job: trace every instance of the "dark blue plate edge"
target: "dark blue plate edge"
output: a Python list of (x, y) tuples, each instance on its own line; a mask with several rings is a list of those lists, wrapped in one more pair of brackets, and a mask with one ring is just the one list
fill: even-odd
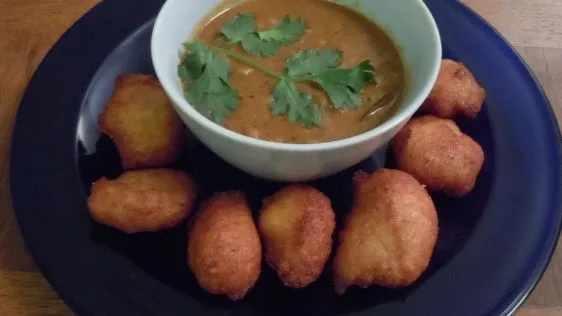
[[(514, 298), (505, 300), (496, 307), (491, 315), (512, 315), (527, 299), (536, 287), (546, 271), (553, 257), (559, 242), (560, 235), (562, 231), (562, 216), (558, 216), (556, 224), (556, 233), (549, 238), (549, 242), (552, 246), (541, 259), (539, 264), (528, 270), (533, 270), (533, 275), (528, 281), (517, 287), (521, 290), (514, 289), (507, 297), (512, 297)], [(491, 24), (475, 11), (464, 3), (457, 0), (453, 0), (461, 9), (466, 12), (466, 16), (470, 17), (486, 27), (486, 31), (492, 33), (498, 38), (498, 42), (502, 45), (504, 51), (508, 57), (517, 62), (524, 68), (534, 83), (536, 88), (544, 101), (544, 103), (548, 105), (547, 109), (551, 123), (553, 124), (558, 138), (556, 145), (556, 149), (558, 153), (558, 157), (562, 157), (562, 134), (550, 101), (542, 86), (531, 68), (524, 59), (502, 34)], [(558, 194), (557, 209), (555, 213), (562, 214), (562, 194)], [(562, 178), (562, 161), (559, 161), (561, 167), (561, 171), (559, 177)], [(562, 184), (561, 182), (559, 192), (562, 192)], [(506, 301), (511, 303), (505, 305)]]
[[(539, 264), (529, 270), (533, 270), (533, 277), (528, 279), (523, 285), (519, 284), (515, 290), (506, 296), (514, 298), (502, 301), (494, 310), (492, 314), (511, 315), (522, 304), (536, 286), (543, 275), (553, 255), (558, 243), (558, 238), (562, 229), (562, 217), (559, 216), (555, 226), (557, 227), (555, 236), (550, 236), (548, 244), (552, 246), (550, 250), (543, 253), (544, 255)], [(471, 18), (488, 27), (488, 32), (491, 32), (499, 38), (509, 57), (515, 61), (519, 61), (534, 83), (539, 93), (547, 105), (551, 123), (554, 124), (558, 136), (558, 140), (556, 148), (560, 158), (562, 155), (562, 136), (553, 111), (552, 106), (542, 87), (534, 74), (528, 65), (520, 55), (497, 30), (473, 10), (461, 2), (455, 1)], [(60, 43), (64, 41), (68, 34), (75, 31), (75, 26), (80, 24), (89, 23), (97, 13), (97, 11), (101, 11), (110, 1), (103, 1), (95, 6), (69, 28), (53, 46), (36, 71), (28, 86), (32, 86), (41, 71), (43, 63), (48, 60), (52, 53)], [(57, 280), (50, 277), (50, 273), (44, 270), (45, 264), (38, 254), (36, 249), (31, 245), (19, 218), (16, 212), (16, 217), (25, 242), (40, 271), (50, 283), (52, 287), (58, 294), (62, 294), (64, 286), (59, 284)], [(64, 300), (73, 311), (78, 312), (82, 310), (77, 301), (73, 295), (65, 295)], [(558, 208), (557, 213), (562, 213), (562, 195), (560, 195), (557, 202)], [(17, 138), (17, 125), (14, 128), (12, 143), (12, 149)], [(12, 160), (10, 163), (10, 174), (13, 174), (16, 168)], [(14, 201), (14, 210), (16, 207), (16, 199), (13, 192), (12, 197)], [(10, 182), (13, 186), (14, 181), (10, 176)], [(11, 154), (11, 160), (15, 155)]]
[(94, 6), (68, 28), (52, 46), (39, 64), (28, 84), (22, 98), (14, 123), (10, 153), (10, 185), (13, 208), (17, 223), (26, 247), (30, 254), (37, 268), (41, 274), (48, 282), (50, 287), (65, 304), (75, 313), (80, 314), (84, 311), (73, 295), (66, 295), (64, 284), (60, 284), (56, 278), (52, 277), (46, 266), (42, 256), (38, 255), (38, 250), (34, 247), (26, 228), (17, 212), (15, 211), (19, 203), (13, 189), (15, 181), (12, 175), (17, 173), (17, 167), (15, 161), (15, 145), (19, 132), (17, 124), (22, 112), (21, 109), (25, 103), (26, 95), (29, 88), (33, 86), (40, 76), (43, 68), (46, 68), (45, 64), (51, 57), (59, 45), (64, 41), (68, 34), (72, 33), (75, 26), (91, 19), (96, 15), (106, 1), (102, 1)]
[[(112, 0), (110, 1), (102, 1), (91, 8), (68, 28), (52, 46), (39, 64), (28, 84), (21, 100), (19, 108), (14, 122), (10, 152), (9, 170), (10, 188), (14, 213), (20, 231), (26, 247), (34, 261), (37, 268), (41, 274), (48, 282), (50, 287), (64, 302), (73, 312), (79, 315), (88, 314), (93, 311), (83, 309), (86, 307), (80, 304), (80, 299), (68, 289), (62, 281), (52, 276), (52, 272), (45, 268), (49, 265), (45, 257), (39, 254), (40, 250), (35, 247), (30, 234), (23, 224), (24, 219), (15, 211), (21, 203), (20, 198), (15, 192), (14, 187), (17, 181), (12, 175), (17, 173), (21, 174), (22, 167), (18, 166), (15, 161), (19, 151), (15, 150), (17, 140), (24, 137), (25, 132), (21, 126), (17, 123), (22, 115), (22, 109), (26, 103), (26, 96), (31, 87), (36, 85), (43, 72), (51, 66), (49, 62), (59, 47), (68, 41), (70, 37), (75, 36), (84, 30), (91, 26), (95, 26), (99, 13), (118, 7), (118, 0)], [(155, 17), (164, 0), (151, 0), (145, 2), (147, 5), (137, 11), (136, 15), (129, 19), (120, 20), (120, 23), (127, 23), (130, 30), (126, 35), (130, 34)], [(99, 63), (90, 75), (91, 79), (95, 75), (98, 66), (107, 58), (107, 54), (100, 59)], [(150, 14), (137, 24), (138, 17), (147, 13)], [(122, 39), (113, 44), (109, 51), (111, 51), (119, 45)], [(87, 84), (81, 94), (85, 96), (88, 86)], [(76, 143), (71, 147), (76, 151)], [(153, 8), (155, 3), (157, 8)], [(71, 160), (75, 160), (74, 155)]]

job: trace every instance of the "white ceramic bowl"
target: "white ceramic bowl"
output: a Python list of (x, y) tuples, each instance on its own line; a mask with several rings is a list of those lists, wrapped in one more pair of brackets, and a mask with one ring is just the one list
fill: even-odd
[(151, 50), (153, 63), (158, 78), (182, 119), (195, 136), (210, 149), (223, 159), (238, 168), (250, 174), (267, 179), (282, 181), (305, 181), (325, 177), (352, 166), (366, 158), (392, 138), (417, 110), (428, 95), (437, 77), (441, 59), (441, 44), (438, 30), (432, 16), (422, 0), (353, 0), (341, 1), (352, 5), (374, 20), (393, 38), (400, 48), (408, 75), (407, 92), (397, 113), (389, 120), (372, 130), (353, 137), (337, 141), (314, 144), (285, 144), (259, 140), (230, 131), (205, 118), (185, 100), (177, 73), (177, 69), (183, 49), (182, 43), (191, 37), (194, 30), (200, 21), (210, 13), (222, 0), (168, 0), (162, 8), (156, 20), (152, 36)]

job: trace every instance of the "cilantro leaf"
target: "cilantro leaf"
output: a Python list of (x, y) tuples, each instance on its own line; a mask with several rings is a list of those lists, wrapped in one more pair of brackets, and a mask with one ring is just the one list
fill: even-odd
[(183, 44), (187, 51), (183, 64), (187, 73), (191, 79), (191, 81), (196, 80), (203, 75), (205, 71), (211, 72), (219, 79), (227, 81), (230, 73), (230, 65), (228, 61), (217, 55), (215, 51), (200, 40), (193, 40), (195, 41)]
[(182, 80), (186, 81), (192, 81), (199, 77), (202, 73), (206, 64), (213, 51), (205, 44), (201, 40), (196, 40), (191, 42), (185, 43), (183, 45), (185, 49), (189, 52), (189, 55), (186, 55), (183, 61), (184, 68), (180, 67), (178, 71)]
[(180, 63), (180, 64), (178, 67), (178, 75), (181, 81), (182, 82), (186, 82), (191, 81), (191, 75), (187, 69), (186, 68), (185, 64)]
[(297, 53), (286, 60), (287, 73), (296, 80), (309, 80), (315, 82), (326, 92), (335, 108), (339, 109), (344, 108), (355, 108), (361, 104), (361, 90), (368, 84), (375, 83), (375, 72), (374, 68), (369, 61), (365, 61), (352, 68), (340, 68), (342, 54), (340, 51), (328, 49), (319, 50), (315, 49), (308, 49)]
[[(206, 85), (213, 81), (211, 75), (203, 76), (201, 80), (195, 81), (195, 83), (187, 88), (186, 95), (189, 100), (193, 99), (198, 111), (208, 118), (218, 123), (220, 123), (239, 107), (239, 99), (237, 91), (232, 86), (223, 84), (219, 84), (208, 86)], [(203, 93), (200, 91), (206, 91)]]
[(184, 44), (187, 52), (182, 62), (179, 66), (178, 71), (180, 78), (185, 85), (185, 93), (186, 97), (189, 101), (197, 110), (208, 118), (218, 123), (222, 122), (230, 113), (239, 107), (239, 97), (237, 92), (228, 81), (230, 73), (230, 65), (228, 61), (217, 55), (215, 51), (198, 39), (192, 42)]
[(255, 32), (246, 36), (242, 41), (242, 46), (246, 52), (256, 55), (263, 56), (273, 56), (277, 54), (280, 50), (281, 44), (276, 42), (268, 42), (261, 39), (259, 37)]
[(374, 74), (375, 70), (369, 61), (364, 61), (353, 68), (341, 69), (331, 69), (315, 76), (311, 79), (320, 86), (328, 95), (332, 103), (336, 109), (347, 108), (354, 108), (361, 105), (361, 91), (367, 84), (376, 83)]
[(232, 21), (232, 22), (224, 24), (221, 30), (222, 34), (231, 42), (234, 43), (241, 42), (248, 35), (256, 32), (257, 26), (255, 15), (248, 13), (244, 14), (237, 14)]
[(289, 58), (286, 62), (286, 66), (289, 76), (296, 78), (304, 76), (317, 75), (329, 69), (336, 68), (341, 64), (342, 53), (338, 50), (324, 49), (320, 50), (316, 49), (308, 49), (299, 52)]
[(223, 25), (221, 32), (230, 43), (241, 43), (244, 50), (251, 54), (261, 56), (274, 56), (278, 53), (282, 45), (286, 45), (294, 43), (303, 35), (306, 28), (304, 21), (297, 19), (293, 20), (286, 16), (278, 22), (276, 26), (268, 30), (258, 32), (256, 19), (254, 14), (249, 13), (237, 14), (232, 21)]
[(314, 104), (311, 95), (298, 90), (291, 78), (284, 76), (273, 89), (272, 93), (273, 99), (270, 106), (271, 110), (274, 115), (288, 115), (289, 120), (294, 123), (298, 122), (304, 126), (307, 127), (319, 126), (322, 120), (321, 113), (318, 108)]
[(291, 44), (299, 40), (304, 33), (306, 28), (304, 21), (300, 19), (291, 20), (290, 16), (286, 16), (279, 21), (277, 25), (273, 28), (265, 31), (258, 32), (259, 38), (265, 41), (270, 42), (274, 42), (287, 45), (287, 44)]

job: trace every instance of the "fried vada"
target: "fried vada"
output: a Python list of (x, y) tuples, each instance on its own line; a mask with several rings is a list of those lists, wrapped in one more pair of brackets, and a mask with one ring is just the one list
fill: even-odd
[(481, 110), (486, 96), (486, 92), (478, 83), (473, 75), (464, 64), (447, 59), (443, 59), (436, 83), (427, 99), (421, 107), (421, 111), (430, 114), (443, 118), (451, 119), (460, 116), (472, 118), (476, 117)]
[(109, 180), (103, 177), (92, 185), (91, 194), (88, 199), (89, 210), (93, 219), (102, 224), (116, 228), (126, 233), (151, 232), (173, 227), (189, 216), (194, 207), (197, 191), (196, 185), (190, 176), (183, 172), (167, 169), (129, 170), (115, 180)]
[(188, 265), (203, 289), (212, 294), (219, 295), (225, 295), (232, 300), (242, 299), (255, 284), (261, 272), (261, 264), (262, 248), (257, 229), (253, 221), (251, 213), (243, 194), (235, 191), (217, 193), (207, 201), (203, 203), (188, 233)]
[(402, 287), (413, 284), (428, 267), (438, 235), (438, 220), (436, 210), (430, 196), (416, 179), (404, 172), (396, 170), (382, 169), (370, 175), (363, 172), (356, 173), (354, 177), (354, 205), (339, 235), (339, 243), (333, 263), (335, 290), (338, 294), (343, 294), (349, 286), (356, 285), (365, 288), (372, 285), (387, 287)]
[(122, 164), (125, 169), (133, 169), (155, 167), (165, 167), (174, 162), (181, 152), (183, 143), (184, 127), (182, 121), (174, 110), (166, 94), (157, 79), (152, 76), (136, 74), (125, 74), (117, 77), (113, 94), (110, 100), (99, 117), (99, 123), (101, 130), (111, 138), (115, 144), (122, 160)]
[(265, 257), (268, 264), (277, 274), (280, 279), (286, 286), (294, 288), (302, 288), (317, 280), (322, 272), (331, 252), (332, 244), (332, 235), (335, 228), (335, 215), (332, 209), (330, 200), (323, 193), (312, 187), (304, 185), (291, 185), (283, 188), (272, 196), (266, 199), (259, 215), (258, 226), (264, 246)]
[(398, 168), (410, 174), (427, 187), (429, 191), (443, 191), (448, 195), (460, 197), (464, 196), (473, 190), (484, 161), (484, 152), (480, 145), (467, 135), (461, 132), (457, 125), (453, 121), (428, 115), (414, 118), (398, 133), (392, 141), (392, 146)]

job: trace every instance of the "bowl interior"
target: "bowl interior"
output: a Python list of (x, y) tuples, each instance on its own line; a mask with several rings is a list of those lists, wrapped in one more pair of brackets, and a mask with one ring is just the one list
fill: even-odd
[[(342, 0), (337, 2), (358, 10), (373, 20), (391, 36), (398, 47), (407, 71), (407, 91), (397, 112), (393, 117), (370, 132), (343, 140), (330, 143), (340, 143), (369, 138), (405, 122), (419, 107), (430, 91), (437, 77), (441, 58), (441, 43), (437, 27), (428, 9), (421, 0), (404, 0), (398, 1), (376, 0), (358, 0), (348, 1)], [(184, 98), (177, 72), (177, 66), (184, 51), (182, 43), (189, 39), (201, 21), (212, 13), (223, 2), (219, 0), (194, 1), (168, 0), (158, 15), (152, 35), (152, 58), (156, 73), (163, 86), (183, 118), (187, 116), (207, 128), (224, 133), (237, 139), (250, 139), (254, 142), (270, 143), (265, 141), (258, 141), (248, 137), (231, 132), (212, 122), (196, 111)], [(305, 145), (312, 146), (323, 144)]]

